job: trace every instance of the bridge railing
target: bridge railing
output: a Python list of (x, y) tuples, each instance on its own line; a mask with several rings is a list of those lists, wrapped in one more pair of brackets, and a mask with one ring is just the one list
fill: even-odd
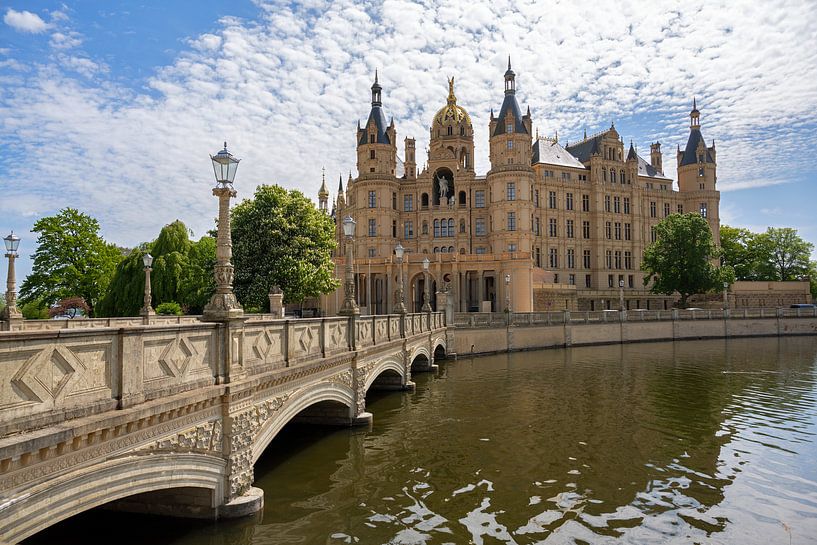
[(133, 406), (146, 401), (223, 383), (227, 377), (243, 373), (254, 374), (302, 366), (349, 351), (409, 338), (445, 326), (442, 313), (405, 314), (405, 327), (401, 328), (401, 315), (389, 315), (303, 319), (256, 319), (235, 326), (215, 323), (159, 323), (146, 326), (121, 319), (92, 321), (84, 320), (86, 327), (69, 327), (64, 329), (18, 330), (0, 333), (0, 437), (19, 431), (37, 429), (66, 420)]

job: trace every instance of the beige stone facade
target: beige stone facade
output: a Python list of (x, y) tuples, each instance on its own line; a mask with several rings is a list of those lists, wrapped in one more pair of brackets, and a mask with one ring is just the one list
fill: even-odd
[[(639, 268), (644, 249), (653, 241), (653, 227), (670, 213), (695, 211), (705, 216), (718, 240), (720, 195), (716, 188), (716, 150), (704, 142), (700, 129), (700, 114), (695, 104), (690, 114), (690, 130), (685, 150), (677, 149), (678, 185), (663, 174), (661, 143), (651, 145), (649, 161), (639, 156), (631, 142), (627, 148), (614, 126), (572, 144), (534, 135), (530, 108), (523, 114), (516, 98), (516, 77), (509, 63), (505, 76), (504, 98), (498, 113), (491, 112), (489, 126), (490, 170), (484, 174), (475, 172), (473, 128), (469, 113), (459, 105), (452, 78), (446, 103), (431, 120), (428, 154), (423, 168), (418, 167), (414, 138), (403, 138), (402, 161), (398, 156), (395, 120), (386, 121), (379, 81), (374, 79), (370, 117), (357, 131), (357, 178), (348, 177), (345, 189), (341, 178), (333, 212), (338, 220), (338, 275), (342, 275), (347, 256), (343, 255), (341, 220), (348, 215), (355, 219), (354, 264), (358, 301), (365, 312), (376, 314), (393, 312), (397, 301), (398, 267), (394, 251), (399, 242), (406, 250), (402, 267), (407, 311), (420, 311), (426, 279), (422, 264), (425, 257), (432, 261), (427, 274), (432, 305), (436, 307), (435, 291), (447, 292), (456, 312), (487, 310), (501, 312), (507, 305), (515, 312), (538, 310), (536, 301), (560, 301), (583, 310), (617, 309), (622, 290), (626, 308), (669, 309), (673, 298), (648, 294)], [(344, 298), (332, 293), (320, 302), (327, 313), (334, 313)], [(324, 186), (319, 196), (321, 208), (328, 211), (328, 192)], [(541, 293), (545, 284), (552, 286), (553, 298)]]

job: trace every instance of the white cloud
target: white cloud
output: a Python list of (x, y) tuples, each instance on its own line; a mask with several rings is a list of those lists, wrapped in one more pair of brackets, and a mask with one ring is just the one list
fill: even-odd
[(66, 32), (55, 32), (51, 35), (50, 42), (51, 47), (58, 49), (68, 49), (77, 47), (82, 44), (82, 38), (80, 34), (74, 31), (70, 31)]
[(42, 18), (36, 14), (25, 10), (19, 11), (9, 8), (4, 17), (4, 22), (16, 30), (22, 32), (35, 33), (40, 33), (46, 31), (48, 26)]
[(153, 237), (162, 225), (179, 217), (200, 233), (211, 225), (215, 203), (208, 190), (212, 177), (207, 156), (227, 138), (231, 150), (243, 159), (236, 182), (240, 197), (248, 197), (259, 183), (279, 183), (315, 195), (324, 164), (334, 191), (338, 174), (355, 170), (355, 123), (368, 117), (371, 76), (378, 67), (385, 111), (395, 119), (400, 147), (405, 136), (417, 137), (418, 162), (423, 165), (431, 117), (445, 102), (448, 76), (455, 76), (458, 100), (474, 121), (477, 171), (489, 169), (487, 127), (490, 110), (501, 106), (507, 56), (512, 54), (522, 108), (530, 105), (541, 135), (559, 131), (560, 141), (579, 139), (585, 126), (590, 133), (608, 127), (611, 120), (637, 119), (643, 131), (632, 135), (643, 156), (655, 139), (664, 143), (666, 174), (675, 177), (675, 148), (686, 143), (691, 96), (697, 95), (707, 142), (717, 138), (719, 187), (725, 191), (788, 182), (790, 172), (808, 169), (817, 146), (817, 65), (809, 55), (787, 55), (787, 51), (817, 51), (817, 13), (792, 0), (770, 5), (750, 1), (694, 0), (616, 5), (473, 1), (466, 4), (388, 0), (379, 5), (343, 0), (330, 3), (270, 5), (259, 1), (260, 15), (255, 22), (226, 16), (213, 31), (190, 39), (188, 50), (148, 79), (149, 93), (127, 88), (107, 78), (107, 65), (73, 46), (76, 54), (59, 53), (16, 79), (3, 82), (8, 92), (0, 95), (0, 136), (26, 159), (15, 169), (6, 168), (28, 212), (38, 196), (42, 213), (66, 205), (78, 206), (99, 217), (109, 237), (128, 245)]

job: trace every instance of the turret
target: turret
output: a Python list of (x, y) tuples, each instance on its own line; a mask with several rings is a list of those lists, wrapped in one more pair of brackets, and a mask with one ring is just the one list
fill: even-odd
[(531, 162), (532, 132), (532, 123), (529, 107), (526, 114), (522, 114), (515, 95), (516, 91), (515, 74), (511, 67), (510, 57), (507, 70), (504, 75), (505, 83), (505, 96), (498, 116), (494, 118), (492, 113), (489, 126), (490, 136), (490, 155), (492, 167), (515, 164), (524, 165), (530, 167)]
[(693, 99), (693, 108), (690, 113), (690, 131), (688, 140), (684, 151), (678, 150), (677, 155), (678, 177), (679, 191), (686, 192), (707, 190), (712, 191), (716, 190), (716, 167), (714, 141), (711, 148), (707, 147), (701, 132), (700, 115), (695, 98)]
[(396, 162), (396, 132), (393, 119), (387, 124), (385, 114), (382, 107), (382, 88), (379, 83), (377, 71), (375, 72), (375, 80), (371, 88), (371, 110), (366, 124), (362, 127), (358, 124), (357, 135), (357, 161), (358, 171), (361, 176), (369, 174), (394, 175)]
[(319, 201), (319, 210), (325, 213), (328, 213), (328, 204), (329, 192), (326, 186), (325, 175), (325, 168), (322, 168), (322, 184), (320, 188), (318, 193)]
[(415, 139), (406, 137), (404, 141), (405, 151), (405, 158), (404, 162), (405, 170), (405, 178), (408, 180), (412, 180), (416, 179), (416, 172)]
[(660, 142), (656, 142), (650, 145), (650, 154), (651, 164), (654, 169), (659, 172), (663, 173), (662, 163), (662, 159), (661, 146)]

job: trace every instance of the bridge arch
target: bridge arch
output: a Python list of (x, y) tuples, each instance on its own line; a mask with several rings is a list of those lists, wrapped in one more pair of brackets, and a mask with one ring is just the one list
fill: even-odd
[(400, 359), (396, 357), (389, 357), (379, 362), (367, 375), (365, 385), (365, 391), (367, 392), (374, 382), (385, 372), (392, 371), (399, 375), (402, 383), (405, 384), (406, 378), (405, 367)]
[(259, 432), (254, 442), (252, 453), (253, 464), (258, 460), (264, 451), (285, 425), (298, 415), (301, 411), (321, 402), (334, 402), (339, 403), (347, 407), (350, 420), (354, 417), (355, 399), (355, 392), (347, 385), (331, 382), (321, 382), (305, 389), (291, 396), (278, 415), (265, 424)]
[(151, 452), (145, 455), (132, 455), (95, 464), (46, 481), (25, 490), (25, 496), (4, 509), (0, 525), (0, 534), (11, 543), (16, 543), (63, 520), (98, 506), (120, 499), (144, 493), (177, 488), (210, 489), (214, 510), (225, 495), (223, 488), (226, 460), (216, 456), (194, 453), (173, 453)]

